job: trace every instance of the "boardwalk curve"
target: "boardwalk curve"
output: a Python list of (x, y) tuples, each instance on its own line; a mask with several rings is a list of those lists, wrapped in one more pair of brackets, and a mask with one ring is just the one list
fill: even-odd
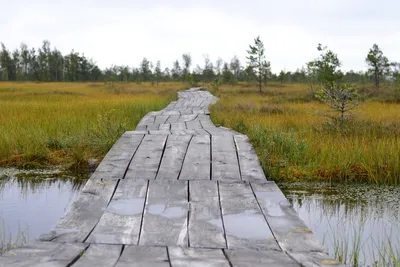
[(216, 127), (210, 120), (208, 107), (218, 99), (197, 87), (179, 93), (179, 100), (171, 103), (163, 110), (148, 113), (140, 122), (135, 131), (125, 132), (114, 145), (88, 181), (78, 198), (50, 232), (41, 236), (40, 239), (8, 252), (0, 257), (0, 266), (146, 266), (325, 266), (338, 265), (324, 251), (312, 233), (298, 216), (275, 183), (266, 179), (254, 150), (246, 136), (222, 127)]

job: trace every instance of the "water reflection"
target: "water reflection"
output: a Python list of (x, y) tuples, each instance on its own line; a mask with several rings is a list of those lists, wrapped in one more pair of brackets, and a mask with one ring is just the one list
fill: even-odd
[(358, 266), (396, 266), (386, 260), (391, 257), (400, 261), (400, 214), (399, 210), (400, 204), (400, 187), (393, 187), (389, 186), (379, 187), (364, 185), (341, 185), (336, 186), (301, 184), (282, 184), (281, 188), (297, 212), (328, 250), (330, 254), (353, 266), (354, 260), (358, 261)]
[(0, 245), (7, 243), (13, 243), (21, 237), (21, 233), (30, 240), (36, 239), (40, 235), (49, 231), (68, 208), (71, 203), (75, 200), (86, 181), (87, 175), (80, 177), (73, 177), (71, 174), (63, 173), (57, 170), (45, 171), (35, 174), (31, 172), (28, 173), (10, 169), (0, 169)]

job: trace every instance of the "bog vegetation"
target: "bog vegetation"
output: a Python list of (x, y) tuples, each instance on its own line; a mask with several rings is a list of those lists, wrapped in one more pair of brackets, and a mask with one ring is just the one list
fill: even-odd
[(236, 56), (227, 62), (219, 58), (215, 63), (205, 54), (203, 66), (193, 64), (190, 54), (186, 53), (179, 59), (173, 62), (171, 68), (162, 68), (160, 60), (154, 64), (144, 57), (137, 67), (123, 66), (114, 66), (101, 70), (94, 61), (73, 50), (65, 56), (46, 40), (37, 50), (24, 44), (12, 51), (1, 45), (0, 64), (0, 165), (29, 166), (40, 164), (65, 164), (73, 168), (86, 165), (87, 157), (102, 157), (120, 134), (127, 129), (133, 129), (141, 117), (149, 111), (163, 108), (175, 95), (176, 90), (196, 85), (205, 85), (222, 99), (212, 109), (212, 118), (216, 124), (223, 125), (249, 135), (255, 147), (267, 175), (276, 180), (312, 180), (383, 183), (398, 184), (400, 180), (399, 106), (400, 100), (400, 64), (387, 59), (378, 45), (374, 44), (364, 59), (369, 71), (342, 71), (340, 58), (327, 47), (319, 44), (316, 51), (317, 57), (295, 71), (271, 72), (271, 64), (261, 39), (257, 36), (247, 52), (247, 62), (241, 62)]

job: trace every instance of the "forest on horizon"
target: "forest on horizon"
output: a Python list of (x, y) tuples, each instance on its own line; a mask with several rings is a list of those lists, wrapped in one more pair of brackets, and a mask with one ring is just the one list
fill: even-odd
[[(217, 80), (221, 83), (234, 85), (239, 82), (256, 83), (256, 75), (247, 62), (241, 62), (236, 55), (229, 62), (219, 58), (214, 62), (205, 54), (203, 66), (197, 65), (192, 67), (192, 59), (189, 53), (182, 54), (181, 59), (173, 62), (171, 67), (162, 68), (160, 60), (154, 63), (144, 57), (137, 67), (113, 65), (104, 69), (100, 68), (93, 59), (86, 57), (84, 53), (77, 52), (73, 50), (69, 53), (64, 55), (56, 48), (52, 48), (49, 40), (44, 40), (40, 48), (30, 48), (22, 42), (20, 47), (10, 51), (2, 42), (0, 53), (0, 81), (31, 81), (50, 82), (105, 81), (146, 82), (157, 82), (177, 81), (194, 83), (201, 82), (208, 83)], [(305, 63), (306, 67), (302, 67), (293, 72), (282, 70), (278, 73), (272, 73), (269, 68), (265, 76), (265, 81), (277, 81), (281, 83), (309, 83), (314, 81), (316, 77), (309, 67), (309, 63)], [(342, 81), (346, 83), (372, 83), (374, 79), (373, 73), (366, 71), (355, 71), (351, 70), (343, 73)], [(389, 79), (400, 74), (400, 63), (391, 63), (382, 75)]]

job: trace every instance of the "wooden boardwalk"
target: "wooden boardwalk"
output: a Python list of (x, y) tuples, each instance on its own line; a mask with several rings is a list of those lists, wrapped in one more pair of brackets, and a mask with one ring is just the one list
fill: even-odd
[(136, 131), (127, 132), (117, 141), (88, 181), (77, 200), (49, 233), (42, 235), (40, 239), (8, 252), (0, 258), (0, 266), (117, 266), (323, 266), (330, 266), (338, 264), (326, 254), (312, 233), (298, 216), (275, 183), (266, 179), (253, 148), (246, 136), (221, 127), (215, 127), (208, 116), (208, 106), (217, 100), (209, 93), (195, 88), (179, 93), (179, 100), (168, 105), (164, 110), (147, 114), (138, 125)]

